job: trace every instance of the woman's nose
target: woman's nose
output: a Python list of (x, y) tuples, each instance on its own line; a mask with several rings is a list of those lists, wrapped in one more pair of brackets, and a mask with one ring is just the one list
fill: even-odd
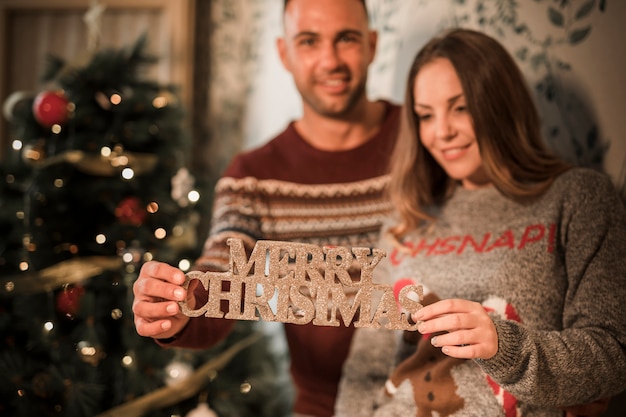
[(436, 119), (435, 132), (437, 139), (447, 140), (451, 139), (454, 135), (454, 130), (452, 125), (448, 117), (443, 116)]

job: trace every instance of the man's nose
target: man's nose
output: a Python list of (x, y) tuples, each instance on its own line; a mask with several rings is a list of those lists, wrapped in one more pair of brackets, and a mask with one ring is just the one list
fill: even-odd
[(328, 42), (322, 46), (321, 51), (321, 56), (320, 60), (323, 67), (327, 69), (334, 69), (338, 67), (341, 61), (338, 49), (334, 43)]

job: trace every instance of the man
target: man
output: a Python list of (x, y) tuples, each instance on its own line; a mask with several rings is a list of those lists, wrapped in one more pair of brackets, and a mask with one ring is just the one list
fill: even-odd
[[(303, 115), (275, 138), (258, 149), (236, 156), (217, 185), (211, 232), (195, 269), (224, 271), (228, 268), (229, 250), (225, 239), (238, 237), (250, 251), (258, 239), (287, 241), (353, 247), (371, 247), (376, 244), (380, 224), (391, 208), (384, 195), (388, 160), (394, 144), (399, 122), (399, 107), (385, 101), (370, 101), (366, 96), (367, 71), (375, 55), (377, 34), (369, 29), (364, 0), (285, 0), (284, 36), (276, 42), (283, 65), (292, 75), (302, 99)], [(155, 338), (161, 345), (194, 348), (209, 347), (223, 339), (235, 325), (232, 320), (199, 317), (191, 319), (181, 314), (177, 301), (187, 299), (191, 306), (205, 304), (207, 295), (204, 289), (187, 294), (179, 285), (184, 281), (184, 272), (163, 263), (150, 262), (144, 265), (134, 286), (135, 299), (133, 307), (137, 331), (140, 335)], [(290, 351), (292, 377), (296, 387), (294, 411), (298, 416), (332, 417), (343, 362), (347, 355), (354, 328), (285, 324), (285, 333)]]

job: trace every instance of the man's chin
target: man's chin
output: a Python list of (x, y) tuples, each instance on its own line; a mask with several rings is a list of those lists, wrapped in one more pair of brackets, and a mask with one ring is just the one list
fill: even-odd
[(314, 112), (322, 116), (330, 118), (348, 118), (366, 99), (365, 92), (364, 89), (361, 93), (353, 91), (351, 94), (325, 95), (307, 95), (309, 96), (303, 95), (305, 103)]
[(345, 117), (350, 114), (355, 105), (345, 100), (341, 102), (325, 103), (316, 105), (312, 107), (315, 112), (323, 116), (331, 118), (341, 118)]

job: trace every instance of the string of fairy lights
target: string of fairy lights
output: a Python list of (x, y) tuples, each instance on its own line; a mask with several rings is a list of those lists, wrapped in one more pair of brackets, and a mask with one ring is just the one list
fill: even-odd
[[(69, 150), (47, 158), (44, 147), (31, 144), (15, 136), (11, 142), (11, 148), (17, 158), (21, 158), (35, 167), (41, 167), (63, 162), (72, 164), (78, 169), (90, 174), (106, 176), (118, 175), (124, 181), (132, 181), (136, 175), (144, 174), (153, 170), (158, 156), (151, 154), (139, 154), (127, 151), (120, 145), (102, 147), (98, 156), (78, 150)], [(37, 95), (32, 106), (33, 115), (42, 126), (49, 128), (52, 134), (60, 135), (67, 121), (71, 119), (76, 106), (66, 98), (62, 91), (45, 91)], [(187, 169), (182, 167), (172, 179), (172, 197), (182, 208), (195, 204), (201, 199), (200, 191), (193, 187), (193, 178)], [(151, 201), (144, 207), (138, 207), (136, 200), (129, 199), (116, 208), (116, 216), (140, 224), (147, 214), (156, 214), (159, 210), (159, 201)], [(11, 106), (5, 106), (5, 115), (13, 113), (12, 106), (20, 105), (20, 100), (29, 99), (22, 91), (6, 100)], [(162, 108), (168, 105), (168, 96), (160, 95), (151, 100), (155, 108)], [(119, 93), (114, 93), (108, 99), (112, 106), (121, 105), (123, 98)], [(162, 240), (168, 237), (167, 231), (159, 226), (153, 232), (156, 239)], [(31, 243), (29, 236), (24, 236), (24, 245), (27, 251), (33, 251), (37, 248)], [(179, 265), (180, 269), (187, 271), (191, 265), (190, 259), (181, 259)], [(94, 237), (95, 242), (101, 245), (106, 243), (108, 238), (102, 233)], [(171, 231), (175, 237), (184, 234), (183, 226), (178, 225)], [(30, 268), (28, 260), (23, 260), (19, 266), (20, 271), (25, 272)], [(55, 187), (61, 188), (65, 185), (62, 178), (58, 178), (54, 180)], [(8, 174), (4, 180), (9, 184), (15, 181), (14, 175)], [(130, 252), (122, 254), (123, 260), (135, 258)], [(16, 212), (16, 219), (24, 220), (24, 211)], [(145, 253), (144, 260), (151, 260), (151, 253)], [(5, 289), (9, 291), (12, 284), (8, 283)], [(77, 248), (70, 248), (70, 252), (75, 252)]]

